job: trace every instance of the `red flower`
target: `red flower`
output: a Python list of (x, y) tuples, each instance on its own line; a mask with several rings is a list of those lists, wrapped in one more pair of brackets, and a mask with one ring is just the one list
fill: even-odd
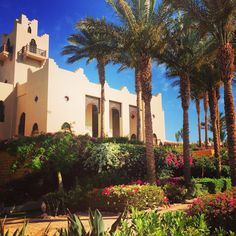
[(111, 192), (109, 188), (105, 188), (104, 190), (103, 188), (102, 195), (106, 196), (110, 196), (111, 194)]
[(133, 192), (135, 193), (139, 192), (139, 189), (138, 188), (134, 188)]

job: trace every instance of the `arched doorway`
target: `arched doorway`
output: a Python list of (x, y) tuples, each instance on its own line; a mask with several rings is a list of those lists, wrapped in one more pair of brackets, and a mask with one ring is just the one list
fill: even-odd
[(24, 136), (25, 134), (25, 124), (26, 114), (23, 112), (20, 117), (20, 120), (18, 128), (18, 134)]
[(158, 144), (158, 142), (156, 134), (154, 132), (153, 137), (153, 144), (156, 145)]
[(132, 134), (131, 137), (131, 141), (135, 141), (137, 139), (136, 134)]
[(86, 110), (86, 125), (87, 129), (89, 129), (91, 133), (92, 137), (98, 137), (98, 109), (96, 105), (90, 103), (90, 104), (87, 105)]
[(118, 110), (114, 108), (112, 110), (112, 131), (113, 137), (120, 137), (120, 115)]
[(33, 38), (30, 43), (30, 52), (35, 53), (37, 52), (37, 45), (35, 40)]
[(98, 110), (96, 105), (93, 105), (92, 108), (92, 136), (94, 137), (98, 137)]
[(31, 131), (32, 136), (38, 135), (39, 134), (39, 130), (37, 122), (36, 124), (35, 122), (32, 128), (32, 133)]

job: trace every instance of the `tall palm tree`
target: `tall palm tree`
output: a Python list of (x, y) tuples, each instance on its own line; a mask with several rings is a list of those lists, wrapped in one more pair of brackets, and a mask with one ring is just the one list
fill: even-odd
[(204, 102), (204, 112), (205, 128), (204, 126), (205, 132), (205, 148), (208, 148), (208, 144), (209, 140), (208, 135), (208, 93), (206, 90), (204, 93), (203, 104)]
[(218, 128), (218, 105), (217, 94), (216, 90), (219, 85), (220, 81), (219, 70), (214, 63), (210, 62), (209, 63), (207, 59), (205, 61), (206, 63), (200, 68), (199, 79), (202, 83), (202, 86), (206, 89), (209, 96), (208, 97), (208, 101), (210, 110), (210, 114), (212, 126), (213, 135), (214, 149), (215, 154), (214, 155), (217, 161), (217, 172), (219, 177), (221, 174), (221, 166), (220, 145), (220, 138)]
[[(224, 114), (221, 111), (220, 113), (220, 138), (221, 142), (224, 142), (226, 138), (226, 122)], [(213, 132), (213, 125), (211, 121), (211, 118), (210, 120), (208, 129), (212, 132)], [(205, 122), (202, 122), (201, 125), (202, 128), (206, 127), (205, 126)]]
[(140, 67), (142, 91), (142, 96), (145, 106), (145, 140), (146, 146), (147, 168), (148, 181), (153, 185), (156, 181), (156, 173), (154, 156), (153, 139), (152, 114), (151, 109), (152, 89), (151, 58), (153, 49), (160, 50), (163, 46), (162, 32), (163, 32), (167, 10), (166, 5), (161, 5), (156, 11), (156, 0), (106, 0), (118, 16), (126, 29), (126, 34), (124, 47), (127, 52), (135, 58), (140, 58)]
[(232, 45), (232, 41), (234, 37), (236, 28), (235, 19), (236, 21), (236, 1), (234, 0), (166, 0), (172, 3), (176, 8), (181, 9), (187, 13), (189, 17), (193, 19), (199, 23), (199, 28), (201, 32), (211, 34), (215, 40), (218, 47), (218, 62), (220, 70), (221, 78), (224, 84), (224, 103), (226, 120), (227, 130), (228, 154), (229, 154), (231, 170), (231, 178), (233, 186), (236, 186), (236, 128), (235, 117), (234, 98), (232, 90), (232, 82), (234, 75), (234, 49)]
[(138, 141), (142, 141), (141, 133), (142, 127), (141, 119), (142, 115), (142, 89), (141, 80), (142, 74), (141, 76), (140, 62), (138, 58), (131, 57), (133, 56), (127, 53), (129, 53), (122, 45), (112, 57), (112, 59), (113, 63), (118, 64), (116, 63), (121, 64), (120, 68), (118, 70), (119, 72), (124, 70), (125, 69), (130, 68), (135, 70), (135, 87), (136, 95), (137, 115), (137, 139)]
[(195, 103), (197, 115), (198, 121), (198, 133), (199, 141), (198, 139), (199, 145), (200, 148), (202, 146), (201, 129), (201, 120), (200, 111), (201, 113), (200, 105), (200, 101), (203, 100), (204, 100), (205, 93), (206, 91), (205, 87), (202, 83), (201, 79), (200, 78), (199, 79), (200, 75), (198, 71), (200, 69), (196, 67), (195, 71), (191, 74), (191, 98)]
[(201, 129), (201, 117), (200, 119), (201, 115), (200, 102), (202, 100), (203, 96), (203, 94), (199, 87), (196, 86), (196, 82), (195, 84), (193, 80), (193, 83), (191, 83), (191, 98), (194, 102), (196, 107), (197, 117), (198, 122), (196, 123), (198, 123), (197, 128), (198, 126), (198, 144), (200, 148), (202, 146)]
[(97, 65), (99, 80), (101, 87), (100, 118), (101, 118), (100, 125), (100, 134), (102, 139), (105, 135), (104, 128), (104, 112), (105, 108), (104, 104), (105, 100), (105, 92), (104, 88), (105, 82), (105, 66), (109, 63), (112, 50), (108, 44), (109, 40), (107, 40), (107, 36), (114, 32), (114, 26), (107, 23), (105, 19), (99, 20), (95, 20), (92, 18), (86, 18), (85, 20), (81, 20), (76, 24), (76, 28), (77, 32), (71, 35), (68, 39), (70, 45), (64, 47), (63, 52), (62, 50), (62, 55), (70, 55), (67, 61), (69, 63), (73, 63), (79, 60), (86, 58), (88, 63), (95, 59), (97, 61)]
[(179, 85), (180, 91), (180, 96), (182, 105), (183, 113), (183, 144), (184, 166), (184, 173), (185, 183), (188, 188), (191, 184), (191, 174), (189, 156), (190, 158), (189, 139), (189, 114), (188, 114), (190, 99), (190, 77), (197, 64), (200, 63), (200, 59), (203, 57), (203, 53), (206, 47), (208, 47), (208, 42), (200, 40), (200, 36), (196, 30), (194, 24), (188, 19), (184, 16), (179, 16), (173, 20), (173, 25), (168, 27), (168, 32), (165, 37), (168, 43), (168, 45), (164, 51), (159, 57), (161, 58), (161, 62), (166, 63), (169, 74), (177, 76), (178, 77), (173, 77), (177, 80), (173, 83), (176, 85)]
[(180, 130), (175, 133), (175, 137), (177, 142), (180, 142), (180, 140), (183, 140), (183, 128), (180, 129)]

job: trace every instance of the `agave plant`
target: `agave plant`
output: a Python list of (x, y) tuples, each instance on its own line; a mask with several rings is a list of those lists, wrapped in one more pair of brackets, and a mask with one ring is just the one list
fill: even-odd
[(104, 221), (102, 215), (99, 210), (95, 210), (94, 214), (90, 209), (89, 211), (89, 222), (90, 228), (89, 232), (86, 232), (85, 227), (79, 217), (75, 214), (73, 214), (69, 213), (68, 220), (68, 229), (63, 228), (59, 229), (58, 230), (59, 236), (100, 236), (111, 235), (115, 232), (121, 221), (126, 215), (127, 210), (123, 212), (125, 213), (121, 213), (117, 220), (114, 223), (111, 228), (110, 232), (105, 232)]

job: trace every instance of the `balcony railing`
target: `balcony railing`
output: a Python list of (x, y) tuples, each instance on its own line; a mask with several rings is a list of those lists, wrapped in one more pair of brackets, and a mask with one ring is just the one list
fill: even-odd
[(44, 50), (40, 49), (35, 46), (27, 44), (27, 45), (22, 48), (22, 54), (24, 58), (28, 57), (29, 58), (40, 61), (44, 61), (46, 58), (46, 54), (47, 56), (46, 50)]
[(24, 49), (25, 49), (25, 50), (38, 55), (46, 57), (46, 50), (44, 50), (40, 49), (35, 46), (29, 45), (30, 44), (26, 45)]

